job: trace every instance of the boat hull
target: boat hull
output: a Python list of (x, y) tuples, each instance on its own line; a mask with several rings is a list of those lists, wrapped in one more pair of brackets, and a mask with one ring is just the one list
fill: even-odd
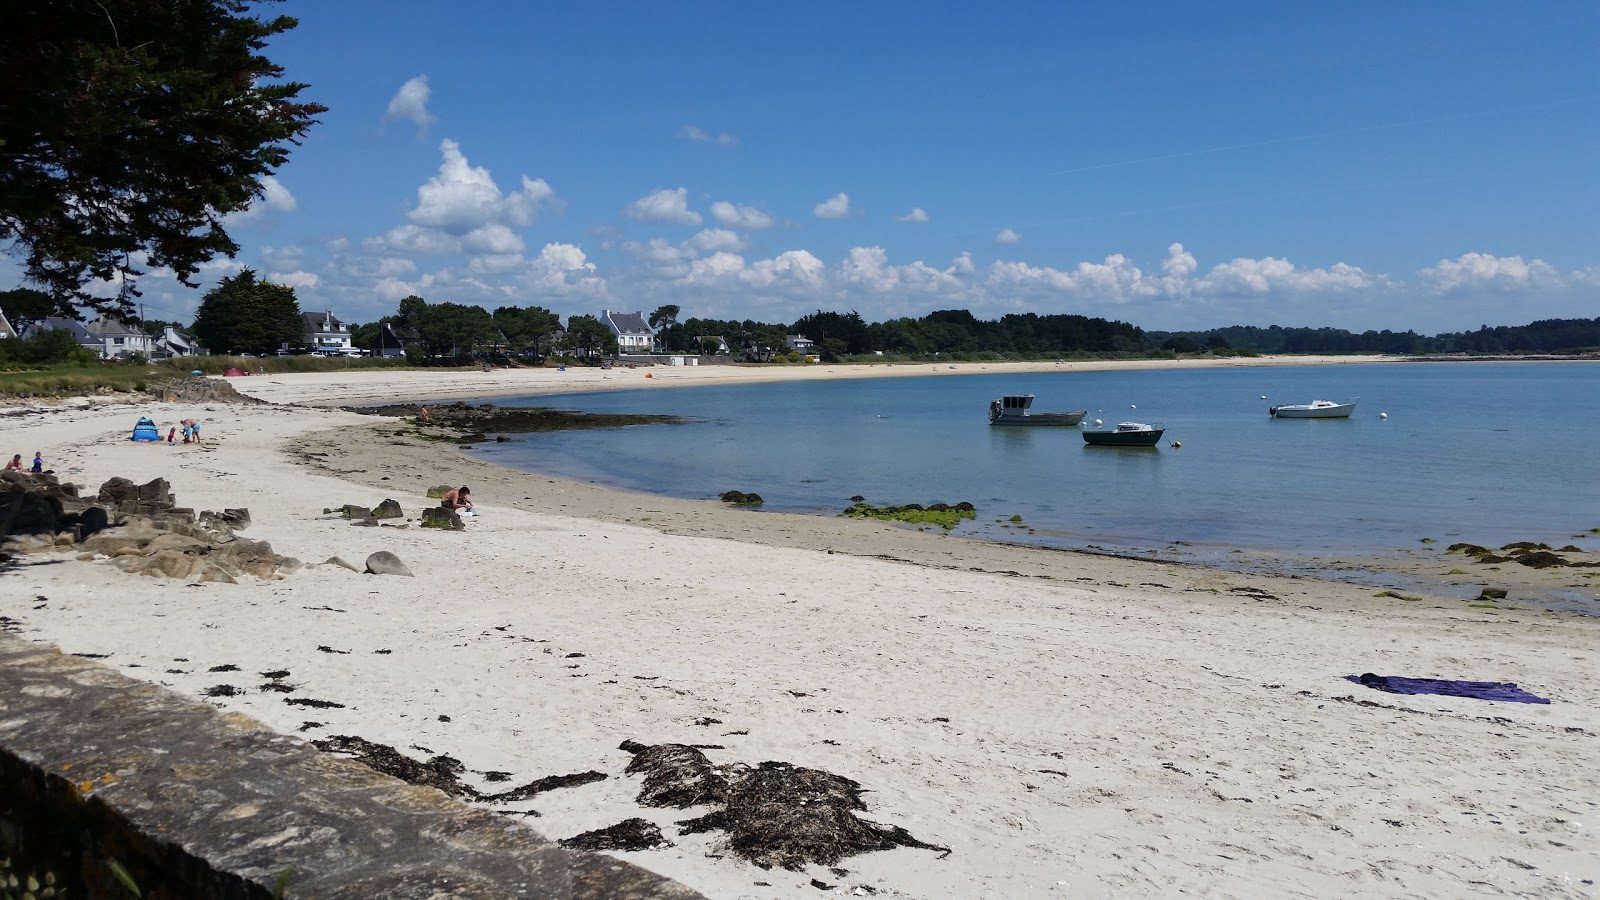
[(1164, 433), (1164, 428), (1150, 431), (1129, 432), (1107, 431), (1085, 431), (1081, 433), (1086, 444), (1092, 446), (1137, 447), (1156, 447)]
[(1074, 426), (1080, 423), (1087, 411), (1031, 413), (1024, 415), (1003, 415), (991, 418), (990, 424), (996, 426)]

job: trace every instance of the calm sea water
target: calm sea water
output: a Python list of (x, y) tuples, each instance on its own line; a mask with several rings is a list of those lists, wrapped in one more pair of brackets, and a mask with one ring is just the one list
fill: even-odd
[[(494, 461), (524, 470), (678, 497), (709, 498), (731, 489), (761, 493), (766, 509), (832, 515), (858, 494), (879, 505), (971, 501), (980, 513), (957, 533), (1016, 542), (1145, 553), (1181, 545), (1188, 554), (1221, 562), (1233, 547), (1294, 560), (1416, 549), (1423, 537), (1495, 545), (1524, 539), (1597, 548), (1600, 518), (1600, 363), (1412, 363), (1408, 364), (1201, 370), (960, 374), (930, 368), (928, 377), (651, 389), (500, 401), (509, 405), (555, 405), (593, 411), (669, 413), (694, 419), (690, 424), (527, 436), (485, 451)], [(1087, 447), (1076, 428), (991, 428), (985, 419), (988, 401), (1007, 393), (1034, 393), (1036, 410), (1088, 409), (1091, 420), (1165, 423), (1168, 432), (1158, 450)], [(1361, 397), (1355, 416), (1346, 420), (1274, 420), (1268, 405)]]

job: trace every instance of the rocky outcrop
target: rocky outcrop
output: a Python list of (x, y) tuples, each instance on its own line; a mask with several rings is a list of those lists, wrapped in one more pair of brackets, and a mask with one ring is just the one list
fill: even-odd
[[(0, 473), (0, 542), (15, 541), (19, 543), (36, 544), (42, 541), (53, 545), (58, 536), (68, 536), (71, 543), (107, 527), (109, 518), (105, 510), (95, 506), (93, 501), (80, 498), (77, 486), (70, 483), (62, 483), (52, 475), (31, 475), (9, 471)], [(22, 537), (33, 538), (28, 541), (18, 541)]]
[(59, 549), (77, 549), (80, 560), (106, 560), (122, 570), (143, 575), (232, 584), (245, 575), (261, 579), (277, 578), (300, 569), (299, 561), (275, 553), (267, 542), (238, 538), (234, 530), (248, 527), (251, 521), (248, 509), (239, 508), (200, 512), (178, 506), (167, 481), (158, 478), (141, 485), (121, 477), (105, 481), (92, 501), (79, 497), (75, 486), (57, 484), (53, 478), (6, 478), (0, 486), (0, 534), (8, 551), (27, 553)]
[(401, 506), (398, 501), (391, 499), (385, 499), (371, 511), (371, 516), (376, 519), (398, 519), (405, 517)]
[(465, 525), (459, 514), (454, 510), (442, 507), (430, 507), (423, 510), (421, 516), (421, 527), (460, 531), (465, 529)]

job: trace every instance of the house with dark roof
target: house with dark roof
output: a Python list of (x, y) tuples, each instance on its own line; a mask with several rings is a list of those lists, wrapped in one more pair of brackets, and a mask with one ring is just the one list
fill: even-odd
[(203, 355), (203, 350), (195, 337), (180, 331), (170, 325), (165, 325), (162, 334), (153, 340), (152, 358), (168, 358), (186, 356)]
[(377, 344), (373, 349), (372, 355), (381, 358), (395, 358), (404, 357), (406, 353), (404, 343), (393, 329), (390, 323), (383, 323), (380, 328)]
[(330, 311), (302, 313), (303, 327), (303, 343), (311, 348), (313, 352), (322, 351), (331, 351), (341, 353), (352, 350), (352, 336), (349, 324), (338, 319)]
[(730, 347), (725, 337), (716, 335), (699, 335), (694, 338), (694, 348), (703, 352), (709, 342), (714, 342), (716, 348), (711, 355), (729, 355)]
[(796, 334), (785, 336), (785, 343), (789, 350), (795, 351), (805, 355), (810, 355), (816, 352), (816, 343), (803, 335)]
[(0, 338), (17, 338), (18, 334), (4, 314), (3, 310), (0, 310)]
[(650, 327), (640, 312), (626, 313), (603, 310), (601, 319), (613, 332), (617, 339), (620, 353), (648, 353), (654, 348), (655, 330)]
[(47, 317), (26, 327), (21, 336), (28, 337), (47, 331), (64, 330), (70, 333), (78, 344), (106, 359), (124, 358), (136, 353), (149, 357), (154, 349), (154, 339), (142, 330), (129, 325), (117, 315), (106, 315), (87, 325), (68, 317)]

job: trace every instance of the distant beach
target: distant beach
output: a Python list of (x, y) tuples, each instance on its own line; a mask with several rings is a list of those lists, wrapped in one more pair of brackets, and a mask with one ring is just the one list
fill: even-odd
[[(554, 839), (640, 816), (660, 824), (675, 847), (617, 854), (715, 897), (815, 897), (814, 878), (848, 895), (936, 898), (1258, 894), (1262, 889), (1319, 896), (1458, 897), (1466, 881), (1516, 895), (1584, 897), (1600, 863), (1586, 830), (1600, 785), (1592, 760), (1600, 718), (1600, 686), (1591, 675), (1600, 621), (1506, 604), (1479, 604), (1432, 594), (1375, 597), (1371, 587), (952, 539), (869, 521), (738, 511), (717, 503), (634, 494), (498, 469), (446, 443), (416, 440), (405, 423), (332, 409), (363, 403), (471, 399), (665, 384), (932, 373), (930, 366), (768, 370), (737, 367), (326, 374), (235, 378), (238, 388), (283, 406), (66, 404), (10, 417), (11, 452), (39, 450), (61, 475), (92, 490), (110, 476), (169, 478), (181, 506), (251, 509), (249, 536), (314, 565), (281, 581), (187, 587), (63, 555), (61, 564), (12, 567), (0, 609), (25, 639), (48, 641), (189, 695), (229, 682), (242, 693), (210, 701), (306, 739), (352, 734), (418, 755), (449, 753), (474, 773), (510, 772), (517, 781), (594, 769), (610, 777), (510, 806)], [(719, 833), (680, 835), (673, 823), (706, 811), (642, 808), (620, 742), (705, 744), (713, 762), (781, 760), (851, 777), (868, 789), (866, 816), (953, 852), (898, 847), (799, 872), (759, 869), (729, 853)], [(483, 513), (462, 532), (354, 526), (322, 509), (396, 498), (412, 520), (433, 485), (470, 483)], [(1343, 679), (1361, 673), (1515, 682), (1549, 706), (1381, 693)], [(126, 436), (141, 413), (164, 425), (192, 415), (205, 422), (206, 448), (135, 445)], [(335, 555), (358, 563), (377, 549), (395, 552), (417, 577), (366, 576), (321, 562)], [(342, 705), (306, 710), (254, 685), (266, 670), (289, 670), (293, 694)], [(1281, 365), (1296, 361), (1228, 359), (1208, 365)]]

